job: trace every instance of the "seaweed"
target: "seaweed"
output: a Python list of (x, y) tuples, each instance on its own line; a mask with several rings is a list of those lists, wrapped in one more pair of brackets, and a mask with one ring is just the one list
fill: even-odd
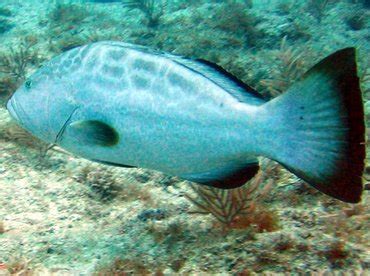
[(107, 202), (113, 200), (122, 189), (119, 185), (117, 178), (115, 177), (109, 169), (102, 168), (98, 167), (93, 167), (87, 166), (82, 169), (77, 177), (77, 182), (82, 183), (88, 186), (90, 190), (89, 195), (93, 198), (97, 198), (103, 202)]
[(5, 18), (0, 18), (0, 34), (2, 34), (6, 32), (7, 32), (15, 26), (7, 19)]
[(351, 11), (347, 13), (347, 14), (344, 18), (345, 23), (353, 30), (356, 31), (363, 29), (366, 27), (367, 15), (365, 11), (361, 9), (352, 9)]
[(164, 275), (162, 271), (159, 267), (153, 267), (149, 268), (145, 266), (140, 258), (129, 259), (129, 257), (122, 259), (118, 258), (114, 260), (111, 264), (107, 264), (97, 269), (92, 275), (149, 275)]
[(3, 221), (0, 221), (0, 234), (4, 234), (6, 232), (5, 227), (5, 225)]
[(71, 26), (75, 25), (80, 23), (87, 18), (90, 14), (86, 9), (78, 5), (72, 4), (57, 3), (53, 9), (52, 9), (48, 15), (49, 20), (51, 25), (56, 26), (66, 25)]
[(333, 267), (342, 267), (344, 263), (343, 263), (345, 259), (349, 257), (350, 253), (349, 252), (346, 248), (346, 243), (343, 241), (339, 240), (335, 240), (330, 244), (328, 248), (318, 253), (321, 255), (325, 257), (330, 263)]
[(7, 53), (0, 53), (0, 73), (8, 75), (12, 77), (17, 81), (22, 81), (26, 78), (27, 69), (30, 64), (38, 64), (39, 62), (38, 58), (37, 53), (33, 48), (38, 41), (32, 37), (28, 37), (20, 41), (19, 46), (13, 47), (14, 46), (9, 47)]
[(355, 4), (361, 4), (366, 8), (370, 8), (370, 1), (368, 0), (351, 0), (350, 2), (354, 3)]
[(148, 27), (154, 27), (158, 26), (160, 17), (164, 14), (165, 2), (161, 1), (147, 0), (124, 0), (122, 3), (124, 7), (129, 9), (130, 10), (137, 9), (143, 12), (146, 18), (148, 23), (147, 24)]
[(60, 38), (61, 39), (55, 40), (50, 39), (49, 42), (49, 49), (53, 52), (57, 53), (61, 53), (72, 49), (76, 47), (81, 46), (89, 42), (89, 39), (83, 36), (79, 35), (75, 35), (67, 33)]
[(30, 36), (23, 39), (15, 46), (10, 46), (4, 51), (0, 52), (0, 97), (5, 98), (9, 97), (15, 90), (24, 80), (26, 76), (27, 72), (31, 66), (36, 66), (37, 68), (42, 60), (38, 55), (38, 52), (34, 48), (37, 42), (36, 38)]
[(225, 12), (225, 6), (219, 6), (215, 11), (210, 20), (209, 24), (213, 27), (229, 33), (236, 33), (243, 37), (244, 36), (246, 37), (246, 41), (248, 46), (252, 47), (257, 46), (259, 39), (264, 35), (257, 27), (258, 23), (262, 20), (254, 14), (248, 7), (248, 5), (239, 3), (228, 3), (227, 8), (228, 12)]
[[(279, 50), (273, 52), (273, 56), (277, 61), (278, 66), (276, 70), (271, 70), (271, 78), (261, 80), (259, 84), (267, 89), (270, 96), (275, 97), (281, 94), (287, 90), (291, 85), (302, 77), (307, 68), (305, 60), (303, 57), (304, 53), (300, 51), (295, 49), (287, 44), (287, 37), (284, 37), (281, 43)], [(309, 53), (305, 53), (306, 56)]]
[(317, 19), (320, 24), (322, 20), (322, 19), (326, 14), (326, 10), (328, 3), (329, 5), (330, 0), (309, 0), (307, 4), (307, 9), (309, 13)]
[(9, 8), (4, 7), (0, 7), (0, 16), (8, 17), (12, 16), (12, 14), (11, 10), (7, 9)]

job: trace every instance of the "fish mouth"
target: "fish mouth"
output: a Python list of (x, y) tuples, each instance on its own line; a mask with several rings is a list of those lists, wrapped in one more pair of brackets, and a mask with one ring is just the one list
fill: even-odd
[(27, 126), (32, 126), (31, 121), (27, 114), (20, 103), (16, 100), (15, 95), (8, 100), (6, 107), (12, 118), (22, 127), (27, 129)]
[(12, 118), (16, 120), (19, 123), (21, 123), (20, 119), (16, 111), (16, 103), (14, 97), (11, 97), (8, 101), (6, 105), (6, 107)]

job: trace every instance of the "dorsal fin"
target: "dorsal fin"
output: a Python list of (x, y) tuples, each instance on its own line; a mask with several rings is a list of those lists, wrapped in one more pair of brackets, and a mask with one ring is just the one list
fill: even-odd
[(266, 100), (264, 97), (253, 88), (242, 81), (230, 73), (222, 67), (215, 63), (202, 59), (197, 59), (198, 62), (203, 63), (203, 64), (212, 68), (232, 81), (238, 86), (243, 89), (247, 93), (249, 93), (258, 98), (262, 100)]
[(241, 102), (243, 102), (247, 104), (259, 106), (267, 102), (265, 98), (255, 90), (228, 72), (220, 66), (211, 62), (203, 60), (194, 60), (172, 55), (166, 55), (167, 57), (172, 59), (175, 62), (182, 65), (191, 70), (202, 75), (219, 86), (223, 88), (223, 89)]

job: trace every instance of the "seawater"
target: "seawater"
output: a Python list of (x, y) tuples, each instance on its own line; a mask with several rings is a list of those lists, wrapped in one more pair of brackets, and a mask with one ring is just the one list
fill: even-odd
[[(319, 60), (342, 48), (355, 47), (358, 53), (357, 61), (367, 120), (370, 94), (370, 4), (368, 0), (290, 1), (267, 0), (223, 1), (184, 0), (82, 1), (0, 0), (0, 275), (177, 275), (221, 274), (226, 275), (290, 274), (295, 275), (335, 275), (340, 272), (355, 275), (368, 275), (370, 266), (369, 207), (369, 193), (365, 190), (361, 203), (354, 205), (344, 203), (326, 196), (313, 189), (273, 161), (260, 159), (261, 173), (243, 189), (229, 192), (203, 188), (151, 170), (118, 168), (95, 163), (75, 156), (57, 147), (53, 148), (26, 132), (11, 119), (5, 107), (6, 102), (23, 83), (47, 61), (73, 48), (96, 41), (111, 40), (141, 45), (194, 59), (203, 59), (216, 64), (255, 89), (266, 98), (273, 98), (283, 93)], [(369, 170), (367, 166), (363, 177), (366, 183)]]

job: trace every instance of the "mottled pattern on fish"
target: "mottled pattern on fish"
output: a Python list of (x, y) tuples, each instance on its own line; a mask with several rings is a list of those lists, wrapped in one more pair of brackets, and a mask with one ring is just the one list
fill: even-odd
[[(96, 119), (107, 121), (119, 131), (121, 143), (110, 149), (85, 148), (83, 141), (79, 141), (77, 149), (74, 140), (66, 141), (62, 139), (60, 143), (65, 147), (93, 159), (131, 165), (140, 164), (144, 167), (155, 167), (175, 175), (194, 173), (193, 166), (196, 161), (199, 173), (231, 166), (242, 166), (249, 162), (241, 152), (253, 153), (253, 149), (246, 148), (245, 137), (250, 137), (250, 146), (254, 142), (251, 128), (244, 128), (248, 121), (248, 106), (242, 104), (234, 97), (226, 92), (216, 83), (190, 70), (183, 63), (187, 60), (171, 56), (121, 43), (113, 43), (109, 42), (89, 45), (72, 50), (51, 62), (56, 74), (63, 79), (67, 79), (72, 88), (73, 102), (80, 107), (72, 119), (79, 120), (93, 116)], [(263, 101), (251, 95), (251, 102), (257, 104)], [(145, 152), (141, 151), (140, 147), (145, 147)], [(103, 115), (109, 113), (109, 118)]]
[[(291, 171), (325, 193), (349, 202), (358, 202), (362, 191), (362, 174), (365, 156), (363, 107), (357, 74), (354, 48), (342, 49), (325, 59), (310, 70), (301, 81), (294, 85), (282, 96), (267, 102), (252, 89), (235, 78), (216, 65), (151, 50), (145, 47), (117, 42), (101, 42), (74, 49), (54, 59), (32, 76), (29, 83), (19, 89), (7, 105), (13, 116), (20, 124), (45, 141), (56, 144), (76, 154), (95, 161), (122, 166), (135, 166), (153, 169), (200, 183), (225, 188), (241, 186), (258, 171), (257, 156), (264, 156), (278, 161)], [(42, 106), (35, 113), (35, 106)]]

